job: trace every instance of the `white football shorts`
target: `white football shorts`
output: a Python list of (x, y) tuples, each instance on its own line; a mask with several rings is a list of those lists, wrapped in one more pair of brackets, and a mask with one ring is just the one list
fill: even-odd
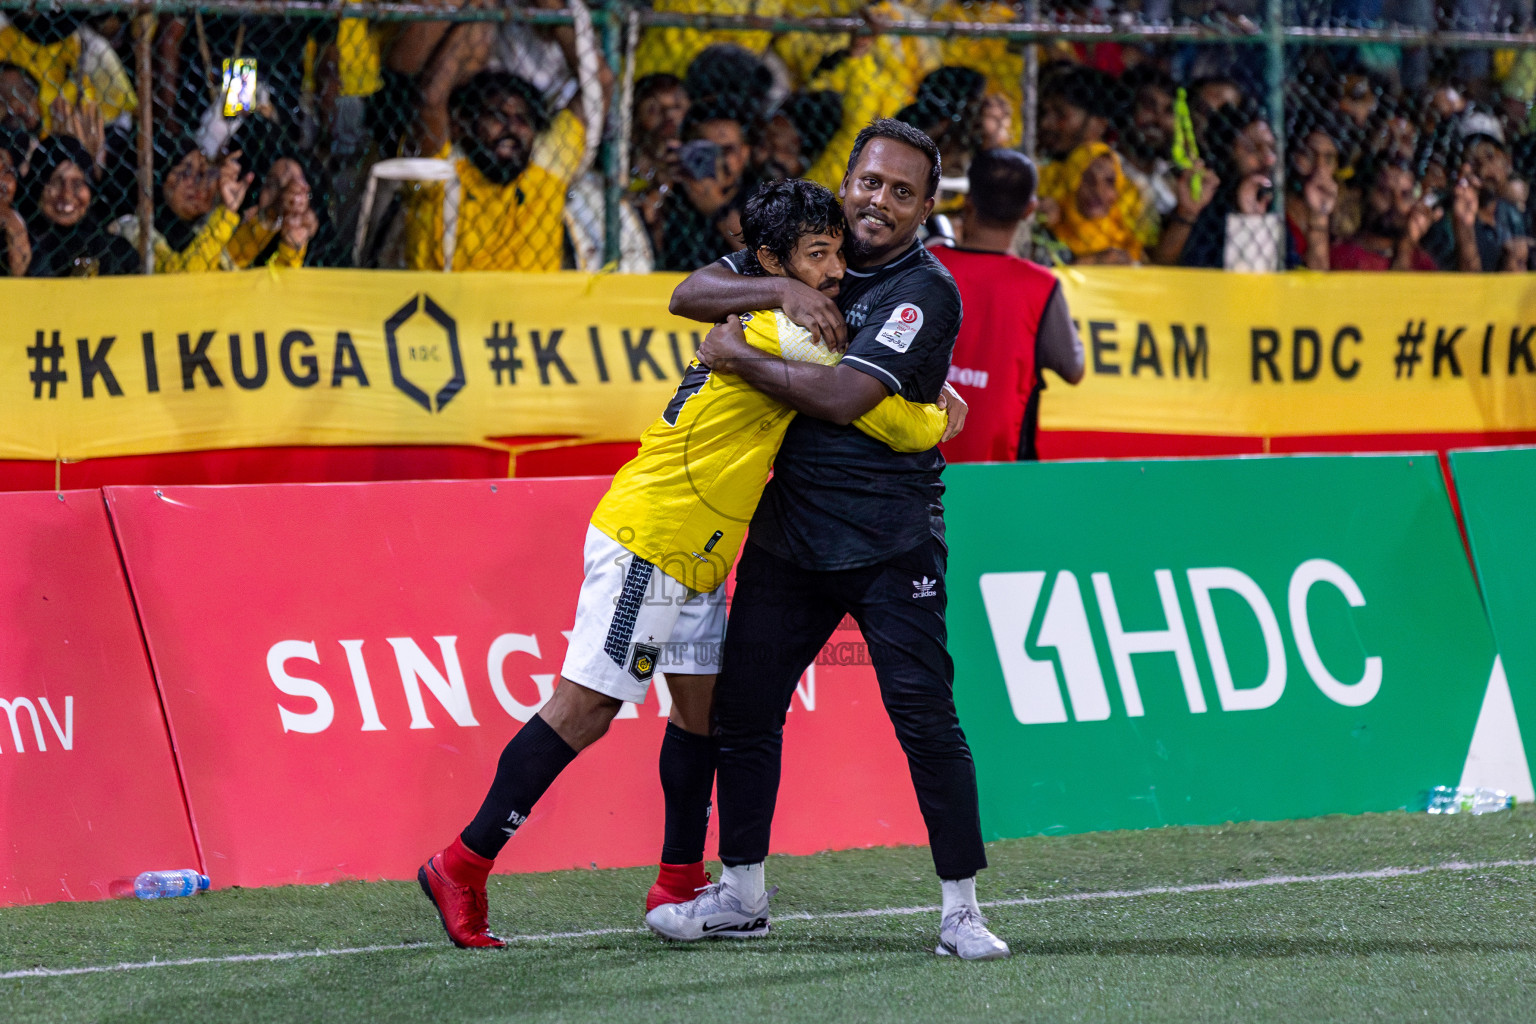
[(589, 524), (584, 546), (584, 579), (579, 595), (575, 626), (561, 673), (563, 677), (624, 702), (642, 703), (655, 672), (685, 674), (716, 674), (727, 626), (724, 587), (706, 594), (691, 590)]

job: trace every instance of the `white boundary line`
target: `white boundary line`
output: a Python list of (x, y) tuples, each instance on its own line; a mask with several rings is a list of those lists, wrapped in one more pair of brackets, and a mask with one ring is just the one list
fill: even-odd
[[(1536, 858), (1482, 862), (1453, 861), (1427, 867), (1392, 867), (1373, 870), (1312, 875), (1280, 875), (1177, 886), (1160, 886), (1129, 890), (1111, 890), (981, 902), (982, 907), (991, 908), (1230, 891), (1277, 886), (1410, 877), (1439, 872), (1465, 872), (1517, 867), (1536, 868)], [(400, 944), (146, 961), (71, 968), (33, 968), (0, 973), (0, 980), (59, 977), (207, 964), (273, 962), (393, 951), (446, 948), (440, 941)], [(918, 915), (939, 912), (938, 905), (820, 913), (798, 913), (775, 915), (779, 921), (809, 921)], [(590, 930), (507, 936), (508, 942), (529, 942), (579, 939), (646, 932), (645, 928), (607, 928)]]

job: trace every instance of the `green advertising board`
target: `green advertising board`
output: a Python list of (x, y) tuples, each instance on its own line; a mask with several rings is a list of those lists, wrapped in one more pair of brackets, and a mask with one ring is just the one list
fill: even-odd
[(1459, 783), (1494, 660), (1494, 647), (1434, 454), (1417, 454), (954, 466), (946, 470), (950, 557), (947, 581), (958, 707), (977, 762), (984, 826), (989, 838), (1396, 809), (1420, 804), (1429, 787)]
[[(1514, 773), (1525, 772), (1523, 797), (1530, 794), (1529, 769), (1523, 753), (1536, 738), (1536, 621), (1536, 448), (1458, 450), (1450, 454), (1450, 463), (1486, 609), (1501, 658), (1510, 706), (1509, 715), (1517, 727), (1504, 745), (1504, 761), (1515, 760)], [(1504, 696), (1490, 692), (1490, 703)], [(1520, 791), (1518, 783), (1508, 787)]]

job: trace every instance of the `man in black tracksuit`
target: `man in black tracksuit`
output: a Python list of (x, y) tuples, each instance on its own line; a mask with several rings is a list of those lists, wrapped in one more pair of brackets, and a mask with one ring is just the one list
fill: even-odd
[[(880, 120), (865, 129), (855, 144), (843, 188), (848, 268), (836, 303), (786, 278), (751, 277), (740, 253), (693, 274), (673, 295), (672, 311), (699, 319), (726, 318), (699, 350), (699, 360), (791, 405), (799, 413), (787, 432), (740, 558), (714, 707), (723, 879), (692, 902), (658, 907), (646, 917), (655, 932), (676, 939), (765, 934), (768, 918), (763, 871), (779, 780), (783, 723), (796, 682), (847, 613), (863, 630), (888, 713), (907, 757), (943, 892), (939, 952), (976, 960), (1006, 957), (1009, 947), (987, 930), (976, 902), (973, 878), (986, 863), (981, 837), (974, 765), (954, 709), (952, 661), (946, 649), (942, 457), (938, 451), (899, 454), (848, 425), (891, 393), (922, 404), (939, 401), (961, 319), (960, 295), (947, 270), (916, 241), (916, 231), (931, 210), (939, 172), (937, 150), (927, 136), (899, 122)], [(846, 352), (838, 366), (785, 362), (748, 347), (732, 313), (774, 307)]]

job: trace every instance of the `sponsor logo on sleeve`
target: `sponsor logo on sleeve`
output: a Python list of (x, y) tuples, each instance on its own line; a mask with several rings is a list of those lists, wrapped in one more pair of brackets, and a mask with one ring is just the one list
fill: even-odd
[(878, 341), (899, 353), (906, 353), (923, 324), (923, 313), (919, 307), (911, 303), (902, 303), (894, 309), (877, 336)]

